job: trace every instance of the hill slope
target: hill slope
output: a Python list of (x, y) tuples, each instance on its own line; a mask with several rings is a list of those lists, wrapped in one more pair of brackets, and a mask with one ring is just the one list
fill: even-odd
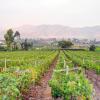
[[(95, 38), (100, 39), (100, 26), (86, 27), (80, 28), (76, 28), (70, 27), (59, 25), (42, 25), (36, 26), (28, 25), (25, 25), (15, 28), (12, 29), (17, 30), (22, 34), (20, 35), (24, 38), (55, 38), (53, 37), (58, 38), (88, 38), (90, 39)], [(4, 36), (3, 35), (3, 34), (4, 33), (0, 34), (0, 37)]]

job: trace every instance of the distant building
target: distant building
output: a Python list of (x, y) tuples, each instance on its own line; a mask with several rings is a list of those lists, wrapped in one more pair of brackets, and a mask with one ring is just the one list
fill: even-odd
[(0, 46), (6, 46), (5, 41), (4, 40), (0, 40)]

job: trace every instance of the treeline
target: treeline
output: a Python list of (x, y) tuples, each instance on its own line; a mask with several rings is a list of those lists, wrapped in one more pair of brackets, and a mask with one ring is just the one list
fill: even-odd
[(12, 51), (15, 50), (28, 50), (32, 48), (33, 47), (33, 43), (32, 42), (28, 42), (27, 39), (26, 39), (22, 41), (20, 34), (21, 33), (17, 31), (14, 33), (15, 32), (11, 29), (7, 30), (6, 34), (4, 36), (6, 46), (5, 49), (8, 50)]
[[(35, 44), (37, 44), (32, 41), (28, 41), (28, 39), (21, 39), (21, 35), (19, 31), (14, 32), (12, 29), (11, 29), (7, 30), (7, 31), (4, 36), (5, 42), (5, 46), (0, 46), (0, 50), (5, 51), (6, 50), (7, 51), (22, 50), (28, 50), (33, 49), (33, 42)], [(56, 47), (56, 49), (70, 49), (74, 44), (72, 41), (68, 40), (60, 40), (62, 41), (57, 41), (57, 44), (52, 46)], [(95, 51), (96, 47), (95, 45), (89, 45), (91, 46), (87, 47), (89, 51)], [(54, 43), (49, 44), (47, 47), (46, 46), (46, 44), (43, 46), (47, 48), (48, 48), (49, 45), (49, 47)], [(76, 49), (72, 48), (75, 50), (78, 50)], [(42, 45), (41, 47), (43, 47)], [(52, 47), (51, 48), (52, 50)]]

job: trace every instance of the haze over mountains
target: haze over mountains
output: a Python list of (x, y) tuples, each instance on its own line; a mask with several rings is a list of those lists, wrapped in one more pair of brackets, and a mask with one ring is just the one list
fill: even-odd
[[(86, 27), (79, 28), (77, 27), (78, 28), (71, 27), (60, 25), (41, 25), (37, 26), (29, 25), (25, 25), (15, 28), (13, 28), (14, 31), (18, 30), (21, 34), (21, 37), (24, 38), (83, 38), (92, 39), (97, 38), (95, 39), (100, 40), (100, 26)], [(0, 39), (4, 37), (3, 36), (5, 32), (5, 30), (1, 30), (0, 28)]]

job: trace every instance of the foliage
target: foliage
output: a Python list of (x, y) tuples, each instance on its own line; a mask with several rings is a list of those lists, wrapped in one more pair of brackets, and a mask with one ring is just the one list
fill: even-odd
[(100, 52), (100, 46), (97, 46), (96, 48), (96, 52)]
[(19, 39), (18, 38), (20, 39), (20, 33), (17, 31), (14, 33), (12, 29), (9, 29), (5, 35), (4, 36), (5, 40), (8, 50), (17, 50), (18, 48), (17, 44), (18, 42), (19, 41), (15, 41), (15, 38)]
[(21, 50), (21, 43), (20, 38), (20, 34), (17, 30), (14, 35), (14, 39), (13, 48), (15, 50)]
[[(0, 100), (14, 100), (18, 99), (18, 100), (22, 99), (22, 95), (20, 94), (27, 92), (27, 90), (32, 82), (34, 84), (38, 82), (41, 77), (48, 69), (52, 61), (55, 57), (57, 54), (57, 52), (53, 51), (19, 51), (15, 52), (6, 52), (0, 53), (0, 60), (4, 60), (2, 59), (6, 57), (8, 61), (7, 63), (7, 67), (5, 71), (1, 71), (0, 74)], [(4, 62), (0, 63), (0, 67), (1, 65), (0, 69), (4, 68), (4, 63), (2, 63)]]
[(6, 51), (6, 48), (5, 47), (0, 45), (0, 51)]
[(0, 98), (3, 100), (11, 100), (15, 98), (20, 97), (20, 90), (18, 88), (18, 82), (16, 77), (9, 73), (0, 73)]
[(70, 58), (73, 62), (78, 64), (78, 66), (80, 66), (84, 68), (95, 70), (97, 74), (100, 74), (100, 53), (99, 52), (95, 52), (83, 51), (66, 51), (65, 53), (68, 58), (69, 56), (69, 60)]
[(11, 43), (12, 44), (14, 40), (13, 34), (13, 30), (11, 29), (10, 28), (4, 36), (5, 40), (6, 43), (8, 48), (11, 49), (12, 49), (11, 45), (12, 47)]
[(63, 96), (65, 99), (66, 100), (66, 99), (70, 100), (67, 98), (71, 98), (72, 95), (74, 98), (78, 98), (76, 97), (81, 96), (79, 97), (84, 96), (86, 98), (90, 98), (92, 94), (92, 85), (89, 84), (88, 80), (86, 80), (84, 76), (82, 74), (70, 73), (66, 76), (65, 74), (63, 75), (59, 74), (61, 75), (56, 74), (58, 75), (54, 74), (54, 75), (53, 79), (49, 82), (51, 83), (49, 83), (52, 88), (52, 93), (54, 97), (58, 97), (61, 96), (59, 97)]
[(23, 50), (28, 50), (28, 49), (33, 47), (33, 43), (29, 43), (26, 38), (25, 40), (21, 45)]
[[(77, 100), (78, 96), (79, 97), (83, 100), (86, 100), (88, 97), (88, 100), (91, 100), (92, 92), (92, 86), (89, 82), (85, 77), (82, 72), (79, 71), (75, 72), (77, 71), (68, 72), (67, 76), (66, 73), (67, 72), (58, 72), (60, 71), (56, 72), (54, 71), (52, 78), (49, 82), (49, 84), (52, 90), (52, 96), (56, 98), (59, 97), (63, 97), (64, 99), (65, 100)], [(71, 63), (68, 62), (72, 62), (68, 59), (70, 58), (65, 57), (65, 55), (61, 52), (59, 59), (59, 60), (56, 66), (56, 70), (64, 69), (64, 60), (65, 60), (68, 66), (72, 66), (69, 68), (73, 68), (73, 62)]]
[(14, 37), (19, 37), (20, 39), (20, 34), (17, 30), (14, 35)]
[(58, 42), (58, 46), (62, 48), (68, 48), (72, 46), (73, 45), (71, 41), (67, 41), (63, 40)]
[(96, 47), (95, 45), (91, 45), (89, 49), (91, 51), (95, 51)]

